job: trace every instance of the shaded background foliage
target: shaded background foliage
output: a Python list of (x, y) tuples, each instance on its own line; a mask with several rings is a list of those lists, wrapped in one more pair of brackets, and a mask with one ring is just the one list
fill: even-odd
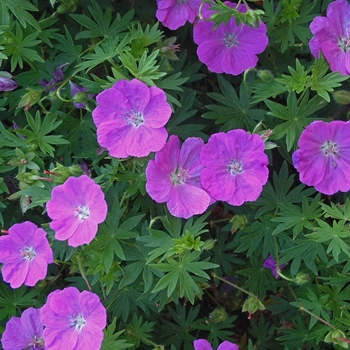
[[(237, 77), (209, 72), (198, 60), (190, 23), (172, 32), (155, 21), (156, 2), (147, 0), (126, 1), (32, 0), (2, 0), (0, 7), (0, 52), (1, 70), (11, 72), (19, 87), (0, 96), (0, 196), (0, 221), (4, 229), (28, 219), (43, 227), (48, 233), (55, 255), (55, 264), (50, 264), (47, 278), (32, 288), (22, 287), (13, 291), (5, 282), (0, 282), (0, 319), (2, 330), (11, 316), (18, 315), (28, 307), (41, 307), (51, 291), (73, 285), (82, 290), (90, 288), (99, 295), (108, 313), (108, 324), (102, 349), (153, 349), (160, 343), (168, 349), (193, 349), (193, 339), (207, 338), (215, 347), (224, 340), (235, 342), (243, 349), (322, 349), (348, 347), (350, 317), (349, 310), (350, 203), (346, 192), (326, 197), (300, 183), (290, 160), (302, 130), (314, 120), (348, 120), (348, 104), (339, 105), (331, 95), (335, 89), (348, 89), (347, 76), (330, 72), (328, 64), (323, 58), (316, 60), (311, 56), (308, 43), (311, 37), (309, 24), (316, 15), (322, 15), (331, 1), (267, 0), (249, 4), (265, 12), (261, 19), (268, 25), (269, 47), (259, 57), (258, 67)], [(145, 191), (145, 168), (152, 157), (115, 159), (99, 148), (91, 112), (97, 104), (84, 93), (72, 99), (68, 82), (72, 81), (95, 95), (122, 79), (135, 78), (164, 89), (174, 112), (166, 127), (170, 135), (176, 134), (183, 140), (194, 135), (206, 141), (215, 132), (242, 128), (249, 132), (273, 129), (268, 150), (270, 178), (257, 202), (234, 207), (221, 202), (211, 206), (204, 215), (184, 220), (172, 217), (164, 205), (155, 203)], [(67, 178), (81, 174), (79, 164), (85, 164), (92, 176), (103, 188), (109, 208), (107, 220), (100, 225), (97, 237), (91, 244), (75, 249), (55, 239), (45, 210), (52, 188)], [(55, 84), (57, 90), (49, 91), (38, 83), (43, 79), (49, 82), (54, 71), (65, 62), (64, 78)], [(269, 254), (285, 265), (278, 280), (262, 263)], [(86, 103), (86, 109), (75, 109), (73, 101)], [(176, 53), (168, 49), (171, 43), (181, 44)], [(246, 293), (225, 283), (225, 279), (250, 293)]]

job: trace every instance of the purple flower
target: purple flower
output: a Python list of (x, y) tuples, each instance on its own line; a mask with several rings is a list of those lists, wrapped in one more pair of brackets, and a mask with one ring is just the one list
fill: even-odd
[[(267, 28), (263, 22), (258, 26), (253, 28), (247, 25), (241, 24), (237, 26), (235, 18), (233, 16), (227, 24), (221, 24), (213, 31), (214, 23), (215, 22), (200, 20), (194, 28), (194, 41), (198, 45), (197, 54), (201, 62), (207, 65), (209, 70), (216, 73), (226, 73), (234, 75), (238, 75), (247, 69), (255, 67), (258, 61), (257, 55), (263, 52), (268, 45)], [(202, 13), (204, 18), (208, 18), (214, 13), (209, 8), (209, 4), (204, 3)], [(247, 12), (247, 7), (242, 4), (237, 7), (240, 12)], [(236, 4), (227, 1), (223, 3), (231, 7), (236, 8)]]
[[(213, 350), (213, 349), (210, 343), (205, 339), (199, 339), (194, 341), (194, 350)], [(218, 346), (217, 350), (239, 350), (239, 346), (235, 344), (228, 341), (224, 341)]]
[(63, 80), (64, 78), (63, 68), (69, 64), (70, 63), (65, 63), (61, 65), (52, 73), (53, 78), (48, 82), (47, 80), (43, 79), (37, 83), (40, 85), (46, 87), (45, 91), (48, 92), (57, 90), (57, 88), (55, 85)]
[[(70, 81), (69, 82), (69, 83), (71, 91), (71, 95), (74, 101), (74, 97), (79, 93), (85, 93), (88, 89), (84, 87), (81, 87), (74, 83)], [(81, 109), (86, 107), (86, 103), (87, 99), (89, 99), (93, 98), (94, 95), (92, 94), (88, 94), (87, 96), (84, 94), (86, 96), (82, 96), (82, 99), (85, 101), (74, 102), (73, 101), (73, 105), (78, 109)]]
[(185, 141), (180, 150), (180, 141), (178, 137), (173, 135), (162, 149), (156, 153), (155, 159), (150, 161), (146, 170), (146, 179), (147, 177), (146, 189), (150, 196), (159, 203), (166, 202), (169, 210), (172, 215), (177, 217), (188, 218), (194, 215), (203, 213), (207, 208), (210, 202), (210, 196), (202, 187), (200, 181), (200, 173), (203, 167), (199, 160), (199, 156), (204, 143), (200, 138), (189, 138)]
[(334, 121), (327, 123), (320, 121), (315, 121), (307, 126), (302, 133), (298, 142), (299, 149), (293, 153), (292, 157), (294, 166), (300, 174), (300, 181), (309, 186), (314, 186), (316, 190), (324, 194), (331, 195), (339, 191), (346, 192), (350, 190), (350, 180), (349, 176), (350, 170), (350, 123), (342, 121)]
[[(275, 277), (275, 278), (279, 278), (279, 276), (276, 269), (276, 260), (271, 256), (273, 255), (268, 255), (268, 256), (265, 260), (262, 267), (271, 269), (272, 272)], [(286, 265), (287, 264), (283, 264), (279, 266), (280, 270), (282, 270)]]
[(327, 11), (327, 17), (319, 16), (314, 18), (310, 25), (310, 30), (314, 36), (309, 43), (311, 52), (315, 58), (319, 58), (321, 51), (329, 64), (332, 71), (338, 71), (343, 74), (350, 74), (350, 32), (349, 28), (350, 14), (350, 5), (347, 0), (338, 0), (329, 4)]
[(261, 137), (256, 134), (250, 134), (240, 128), (226, 133), (221, 132), (212, 135), (207, 144), (203, 146), (200, 157), (200, 161), (205, 166), (201, 173), (201, 182), (204, 188), (214, 199), (225, 201), (232, 205), (238, 206), (247, 201), (255, 201), (259, 196), (262, 190), (262, 186), (267, 182), (268, 176), (268, 158), (264, 151), (265, 146)]
[(27, 221), (23, 223), (16, 224), (9, 228), (8, 235), (0, 237), (0, 263), (3, 263), (2, 271), (3, 279), (10, 284), (12, 288), (17, 288), (24, 284), (28, 286), (34, 286), (40, 280), (45, 278), (47, 273), (47, 265), (53, 262), (53, 252), (46, 237), (46, 233), (42, 228), (38, 228), (34, 223)]
[(129, 156), (142, 157), (149, 155), (149, 153), (159, 151), (164, 145), (168, 135), (164, 126), (170, 118), (172, 111), (170, 106), (167, 102), (165, 92), (159, 88), (155, 87), (149, 88), (146, 84), (134, 78), (132, 81), (120, 80), (111, 88), (103, 91), (97, 97), (98, 106), (92, 113), (94, 121), (97, 127), (97, 135), (100, 146), (107, 148), (111, 156), (119, 158), (125, 158)]
[(200, 4), (201, 6), (201, 0), (157, 0), (157, 6), (158, 8), (156, 14), (157, 19), (166, 27), (172, 30), (175, 30), (184, 25), (187, 21), (193, 23), (198, 15)]
[(44, 350), (44, 341), (42, 336), (43, 330), (43, 325), (40, 318), (40, 310), (33, 308), (28, 308), (22, 313), (21, 317), (13, 317), (7, 322), (5, 330), (2, 335), (1, 343), (4, 350), (21, 350), (25, 349), (34, 350)]
[(105, 220), (107, 213), (107, 206), (102, 188), (86, 175), (78, 177), (69, 177), (64, 184), (56, 186), (52, 191), (52, 197), (47, 203), (47, 212), (49, 217), (53, 220), (49, 225), (55, 232), (55, 238), (59, 240), (64, 240), (68, 239), (68, 245), (75, 247), (84, 244), (90, 243), (97, 233), (98, 224)]
[(52, 350), (74, 350), (87, 349), (100, 350), (103, 337), (103, 329), (106, 325), (106, 310), (97, 295), (88, 291), (84, 291), (80, 293), (78, 289), (74, 287), (69, 287), (62, 290), (57, 290), (49, 294), (46, 304), (41, 309), (41, 318), (42, 322), (45, 327), (43, 334), (46, 348)]
[(13, 80), (10, 77), (12, 77), (9, 73), (5, 72), (10, 76), (8, 77), (2, 76), (0, 76), (0, 92), (9, 91), (11, 91), (17, 88), (18, 86), (18, 84)]

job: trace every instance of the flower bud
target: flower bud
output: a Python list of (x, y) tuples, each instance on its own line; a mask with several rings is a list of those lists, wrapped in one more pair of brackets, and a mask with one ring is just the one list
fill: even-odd
[(235, 233), (238, 229), (242, 229), (246, 226), (247, 222), (247, 220), (246, 216), (236, 215), (230, 220), (230, 223), (232, 223), (231, 233)]
[(215, 323), (224, 322), (227, 318), (227, 313), (223, 307), (219, 306), (212, 311), (210, 315), (210, 321), (208, 322), (213, 323), (211, 322)]
[(22, 97), (19, 103), (18, 107), (24, 107), (26, 111), (27, 110), (32, 106), (37, 103), (40, 99), (41, 95), (41, 91), (30, 89), (28, 89), (28, 92), (22, 96)]
[(335, 101), (336, 102), (339, 104), (344, 105), (350, 104), (350, 92), (345, 90), (337, 90), (339, 91), (334, 91), (332, 94)]
[(330, 343), (337, 344), (342, 347), (347, 349), (349, 344), (344, 340), (342, 339), (346, 339), (345, 335), (342, 331), (338, 330), (331, 330), (326, 336), (324, 340), (325, 342)]
[(271, 81), (274, 77), (272, 73), (268, 70), (258, 70), (257, 74), (258, 76), (263, 82), (267, 82)]
[(202, 250), (209, 250), (213, 248), (215, 244), (216, 240), (214, 239), (210, 239), (205, 241), (203, 247), (202, 245)]
[(80, 166), (79, 165), (75, 165), (68, 167), (66, 167), (62, 165), (57, 163), (55, 168), (51, 171), (56, 175), (53, 181), (57, 184), (63, 184), (69, 177), (74, 176), (76, 177), (81, 175), (84, 173)]
[[(1, 92), (6, 91), (11, 91), (17, 88), (18, 86), (18, 84), (13, 80), (10, 77), (0, 76), (0, 90)], [(12, 77), (11, 74), (10, 76)]]
[(248, 319), (250, 319), (252, 314), (259, 310), (264, 310), (265, 308), (265, 307), (262, 303), (257, 297), (250, 295), (245, 301), (242, 307), (242, 312), (248, 312)]
[(300, 272), (296, 275), (295, 279), (295, 283), (298, 285), (302, 285), (308, 283), (309, 279), (309, 275), (305, 273), (301, 272)]

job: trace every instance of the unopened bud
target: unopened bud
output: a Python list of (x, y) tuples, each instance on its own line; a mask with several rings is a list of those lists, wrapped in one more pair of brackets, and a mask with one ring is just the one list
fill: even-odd
[(301, 272), (300, 272), (296, 275), (295, 279), (295, 283), (298, 285), (302, 285), (308, 283), (309, 279), (309, 275), (305, 273)]
[(19, 103), (18, 107), (25, 108), (25, 110), (29, 110), (28, 109), (39, 101), (41, 97), (41, 91), (30, 89), (28, 89), (28, 92), (22, 96), (22, 97)]
[(331, 330), (326, 336), (324, 340), (325, 342), (330, 343), (336, 344), (342, 347), (347, 349), (349, 344), (345, 341), (345, 335), (342, 331), (338, 330)]
[(242, 229), (246, 226), (247, 222), (247, 220), (246, 216), (236, 215), (230, 220), (230, 223), (232, 223), (231, 233), (235, 233), (238, 229)]
[(215, 244), (216, 240), (214, 239), (210, 239), (205, 241), (203, 246), (202, 249), (203, 250), (209, 250), (213, 248)]
[(218, 323), (222, 322), (226, 320), (228, 315), (227, 314), (227, 313), (223, 307), (219, 306), (211, 312), (210, 317), (210, 322), (217, 323)]
[(344, 105), (350, 104), (350, 92), (345, 90), (337, 90), (339, 91), (334, 91), (332, 94), (335, 101), (336, 102), (339, 104)]
[(272, 80), (274, 77), (272, 73), (268, 70), (259, 70), (257, 74), (260, 79), (264, 82), (268, 82)]
[(262, 303), (257, 297), (250, 295), (245, 301), (242, 307), (242, 312), (248, 312), (248, 319), (250, 319), (252, 314), (259, 310), (265, 310), (265, 306)]

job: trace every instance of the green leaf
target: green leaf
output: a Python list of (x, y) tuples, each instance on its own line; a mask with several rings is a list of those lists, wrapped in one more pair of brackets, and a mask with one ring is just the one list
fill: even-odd
[(258, 121), (262, 120), (264, 115), (265, 111), (261, 109), (253, 109), (244, 81), (241, 83), (239, 91), (239, 98), (234, 88), (226, 79), (219, 75), (218, 78), (219, 86), (222, 94), (214, 92), (212, 93), (208, 93), (208, 96), (220, 103), (215, 105), (211, 104), (204, 106), (211, 112), (205, 112), (201, 117), (215, 120), (215, 124), (224, 124), (221, 128), (222, 131), (226, 131), (237, 128), (252, 128), (256, 125)]
[(282, 206), (281, 211), (277, 213), (278, 217), (272, 219), (272, 221), (281, 223), (273, 230), (273, 235), (274, 235), (287, 230), (293, 227), (293, 239), (297, 237), (300, 232), (305, 228), (313, 231), (314, 227), (312, 221), (316, 219), (321, 217), (322, 213), (320, 206), (319, 208), (320, 195), (319, 193), (309, 204), (307, 196), (302, 198), (302, 207), (292, 204), (288, 203)]
[(28, 11), (38, 11), (38, 9), (32, 4), (29, 1), (25, 0), (2, 0), (2, 5), (5, 5), (13, 14), (17, 19), (22, 26), (22, 27), (26, 28), (27, 23), (32, 26), (38, 31), (39, 31), (40, 33), (41, 29), (36, 20)]
[(305, 236), (317, 242), (328, 242), (327, 245), (328, 246), (327, 251), (328, 254), (332, 254), (336, 262), (338, 262), (339, 255), (341, 252), (345, 253), (350, 258), (350, 246), (341, 238), (346, 238), (350, 239), (350, 231), (348, 227), (344, 227), (346, 221), (342, 220), (338, 222), (334, 220), (332, 228), (328, 223), (321, 220), (315, 219), (320, 227), (314, 227), (314, 233), (308, 234)]
[(101, 350), (120, 350), (128, 348), (132, 346), (134, 345), (130, 343), (127, 343), (125, 339), (118, 339), (124, 332), (124, 330), (119, 331), (115, 333), (116, 327), (116, 317), (114, 317), (113, 321), (109, 325), (104, 331), (104, 336), (102, 344)]
[(159, 71), (159, 65), (157, 65), (157, 59), (159, 51), (160, 50), (156, 50), (149, 55), (148, 56), (146, 51), (144, 51), (140, 59), (135, 59), (133, 55), (128, 51), (121, 53), (119, 57), (126, 69), (128, 69), (131, 74), (136, 78), (151, 86), (155, 85), (153, 81), (161, 78), (167, 74)]

